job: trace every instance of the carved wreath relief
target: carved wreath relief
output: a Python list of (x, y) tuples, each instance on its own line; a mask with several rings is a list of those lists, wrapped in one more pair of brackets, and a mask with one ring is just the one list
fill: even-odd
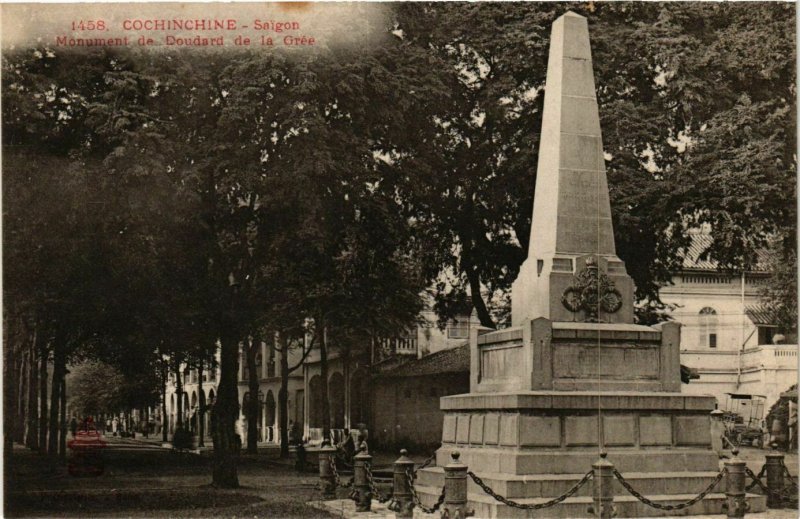
[(561, 299), (563, 306), (572, 312), (577, 312), (583, 310), (586, 314), (585, 322), (598, 322), (598, 311), (601, 310), (607, 313), (615, 313), (622, 307), (622, 296), (608, 276), (599, 272), (596, 258), (591, 257), (586, 260), (586, 267), (576, 275), (571, 286), (564, 291)]

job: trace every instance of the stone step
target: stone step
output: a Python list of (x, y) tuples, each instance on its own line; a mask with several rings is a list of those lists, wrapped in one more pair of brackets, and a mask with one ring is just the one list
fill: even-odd
[[(582, 474), (591, 469), (592, 464), (600, 458), (596, 449), (553, 451), (544, 451), (494, 448), (457, 447), (446, 444), (437, 451), (436, 465), (440, 467), (450, 464), (450, 454), (455, 451), (461, 452), (460, 460), (477, 474), (485, 473), (530, 474)], [(651, 449), (629, 448), (631, 449), (608, 449), (608, 458), (623, 474), (630, 472), (690, 472), (715, 471), (719, 470), (719, 458), (711, 449), (693, 448)]]
[[(521, 476), (497, 473), (477, 474), (483, 482), (499, 494), (511, 499), (533, 497), (554, 497), (563, 494), (583, 478), (584, 474), (541, 474)], [(636, 490), (645, 495), (664, 495), (698, 493), (707, 487), (716, 476), (717, 472), (668, 472), (650, 473), (633, 472), (622, 474)], [(444, 472), (442, 467), (426, 468), (416, 474), (418, 485), (442, 488), (444, 480)], [(576, 496), (591, 496), (592, 484), (588, 483), (578, 490)], [(627, 492), (615, 478), (613, 483), (615, 495), (622, 495)], [(468, 492), (483, 492), (471, 478), (468, 483)], [(725, 492), (725, 479), (714, 488), (718, 492)]]
[[(505, 519), (528, 518), (584, 518), (595, 517), (587, 511), (592, 504), (591, 496), (571, 497), (560, 503), (548, 508), (537, 510), (524, 510), (508, 506), (495, 500), (481, 491), (477, 493), (468, 491), (468, 508), (474, 511), (474, 517), (486, 519), (500, 518)], [(647, 517), (709, 515), (724, 514), (723, 505), (726, 501), (725, 493), (711, 493), (699, 502), (682, 510), (660, 510), (644, 504), (626, 492), (624, 495), (615, 495), (614, 502), (617, 517)], [(662, 505), (674, 505), (692, 499), (697, 494), (676, 494), (672, 495), (646, 495), (649, 500)], [(441, 488), (422, 486), (416, 488), (422, 502), (427, 506), (433, 505), (441, 492)], [(750, 506), (749, 514), (766, 511), (766, 496), (747, 494), (747, 501)], [(522, 504), (535, 504), (548, 501), (548, 498), (528, 498), (513, 500)]]

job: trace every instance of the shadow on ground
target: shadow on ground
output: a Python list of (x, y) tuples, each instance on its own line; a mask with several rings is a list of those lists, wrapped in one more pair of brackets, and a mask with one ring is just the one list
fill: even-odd
[(241, 489), (217, 489), (210, 486), (211, 455), (180, 454), (164, 449), (112, 443), (104, 453), (105, 470), (102, 475), (94, 477), (71, 477), (63, 465), (52, 466), (44, 456), (17, 446), (5, 480), (4, 516), (11, 517), (285, 517), (334, 517), (305, 504), (319, 498), (316, 475), (312, 473), (299, 474), (290, 467), (276, 462), (271, 454), (242, 458), (239, 467)]

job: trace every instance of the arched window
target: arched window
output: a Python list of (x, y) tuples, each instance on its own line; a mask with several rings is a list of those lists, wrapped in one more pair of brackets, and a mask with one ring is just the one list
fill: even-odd
[(717, 313), (712, 307), (705, 307), (699, 311), (700, 325), (700, 330), (699, 345), (711, 348), (717, 348), (717, 328), (718, 326)]

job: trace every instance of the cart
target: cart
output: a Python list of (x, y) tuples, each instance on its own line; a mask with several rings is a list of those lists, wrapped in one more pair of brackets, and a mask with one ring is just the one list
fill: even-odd
[(738, 393), (727, 393), (727, 403), (723, 418), (726, 430), (726, 439), (734, 446), (750, 445), (758, 448), (762, 447), (765, 432), (763, 426), (763, 418), (766, 396), (762, 395)]
[(104, 471), (104, 463), (103, 454), (106, 444), (101, 435), (95, 428), (78, 431), (73, 439), (68, 442), (68, 446), (71, 451), (71, 455), (68, 464), (68, 471), (71, 476), (100, 476)]

